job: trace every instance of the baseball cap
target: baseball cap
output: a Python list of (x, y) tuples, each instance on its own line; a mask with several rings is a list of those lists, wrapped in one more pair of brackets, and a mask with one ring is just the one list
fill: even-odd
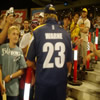
[(44, 17), (44, 12), (41, 12), (39, 15), (39, 17)]
[(52, 14), (56, 14), (56, 12), (55, 8), (52, 4), (48, 4), (48, 6), (47, 4), (44, 10), (44, 13)]
[(84, 12), (88, 12), (87, 8), (83, 8), (82, 11)]

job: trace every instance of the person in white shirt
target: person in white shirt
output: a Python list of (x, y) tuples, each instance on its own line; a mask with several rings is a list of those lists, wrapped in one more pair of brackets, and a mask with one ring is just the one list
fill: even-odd
[(80, 30), (80, 35), (83, 40), (82, 44), (80, 50), (81, 48), (80, 52), (81, 50), (81, 55), (83, 58), (83, 70), (85, 70), (86, 62), (87, 51), (88, 39), (88, 35), (90, 27), (90, 22), (88, 18), (87, 19), (88, 11), (86, 8), (83, 8), (82, 11), (82, 17), (81, 15), (82, 18), (78, 20), (78, 21), (77, 25), (78, 23)]
[(44, 12), (41, 12), (39, 15), (39, 25), (42, 25), (44, 22)]

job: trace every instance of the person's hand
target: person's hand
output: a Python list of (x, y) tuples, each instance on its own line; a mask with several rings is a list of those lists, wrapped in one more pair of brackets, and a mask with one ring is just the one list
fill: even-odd
[(11, 16), (13, 15), (8, 15), (7, 18), (7, 22), (10, 26), (11, 25), (15, 22), (15, 17)]
[(7, 83), (11, 80), (10, 75), (7, 75), (4, 79), (5, 82)]
[(1, 84), (1, 95), (3, 95), (6, 91), (6, 89), (5, 89), (3, 84)]
[(91, 54), (87, 55), (86, 60), (88, 60), (86, 61), (91, 60), (91, 55), (89, 55)]
[(94, 45), (91, 41), (89, 44), (90, 45), (90, 49), (93, 53), (94, 49), (95, 51), (96, 49), (95, 43)]
[(81, 38), (76, 40), (75, 41), (75, 45), (80, 45), (82, 43), (83, 39)]

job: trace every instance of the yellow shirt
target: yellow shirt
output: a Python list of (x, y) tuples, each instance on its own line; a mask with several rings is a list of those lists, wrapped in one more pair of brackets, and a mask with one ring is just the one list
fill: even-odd
[[(71, 32), (71, 39), (72, 39), (72, 41), (74, 40), (75, 37), (79, 36), (79, 32), (80, 32), (79, 26), (77, 25), (75, 26), (75, 24), (73, 20), (71, 25), (70, 25), (70, 30), (72, 30), (72, 32)], [(75, 27), (75, 28), (74, 27)], [(74, 29), (73, 28), (74, 28)]]

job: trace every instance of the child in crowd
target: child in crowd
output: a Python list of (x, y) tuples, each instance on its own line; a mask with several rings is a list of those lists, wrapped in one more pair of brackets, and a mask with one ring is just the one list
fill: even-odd
[[(19, 29), (17, 26), (11, 26), (8, 30), (8, 35), (9, 43), (1, 45), (0, 50), (0, 80), (1, 88), (1, 92), (3, 95), (6, 91), (7, 96), (7, 100), (19, 100), (19, 81), (18, 77), (24, 74), (24, 68), (26, 68), (27, 67), (23, 54), (22, 50), (16, 45), (19, 39), (20, 30)], [(2, 83), (3, 79), (5, 82), (5, 89)]]

